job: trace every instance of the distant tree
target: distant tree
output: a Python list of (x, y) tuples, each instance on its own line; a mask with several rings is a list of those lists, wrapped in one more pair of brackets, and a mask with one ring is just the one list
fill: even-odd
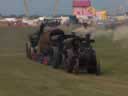
[(22, 18), (26, 16), (24, 14), (20, 14), (19, 16), (18, 14), (18, 18)]
[(128, 16), (128, 12), (124, 13)]
[(0, 17), (2, 17), (3, 16), (0, 12)]
[(16, 18), (18, 16), (14, 14), (10, 14), (12, 15), (9, 15), (9, 17), (13, 17)]
[(36, 18), (40, 17), (40, 16), (36, 14), (34, 15), (29, 16), (32, 18)]

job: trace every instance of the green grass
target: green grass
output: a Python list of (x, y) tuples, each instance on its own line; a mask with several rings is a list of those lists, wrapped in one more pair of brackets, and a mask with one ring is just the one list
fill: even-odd
[(128, 94), (128, 62), (128, 55), (127, 48), (123, 48), (118, 46), (118, 44), (114, 43), (115, 44), (112, 43), (110, 38), (104, 37), (100, 37), (96, 39), (96, 44), (93, 45), (96, 47), (98, 59), (100, 59), (103, 73), (102, 76), (96, 77), (98, 76), (85, 74), (79, 75), (68, 74), (61, 70), (55, 70), (50, 67), (44, 65), (38, 64), (32, 61), (28, 60), (25, 56), (25, 43), (27, 39), (27, 34), (28, 34), (37, 30), (36, 29), (30, 28), (0, 28), (0, 96), (127, 96)]

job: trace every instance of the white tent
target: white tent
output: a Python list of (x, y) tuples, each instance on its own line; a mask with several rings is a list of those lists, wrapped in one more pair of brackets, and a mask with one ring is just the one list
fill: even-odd
[(14, 22), (18, 21), (17, 20), (16, 18), (6, 18), (4, 19), (3, 20), (3, 21)]

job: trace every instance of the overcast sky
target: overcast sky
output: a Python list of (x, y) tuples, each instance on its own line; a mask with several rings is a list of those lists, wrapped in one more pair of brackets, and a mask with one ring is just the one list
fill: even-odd
[[(46, 15), (50, 15), (54, 12), (52, 12), (54, 7), (54, 1), (56, 0), (28, 0), (29, 2), (29, 8), (30, 14), (35, 14)], [(22, 14), (24, 13), (23, 0), (0, 0), (0, 13), (5, 14), (3, 15), (16, 14)], [(119, 6), (121, 5), (126, 7), (124, 8), (128, 7), (128, 2), (125, 1), (128, 1), (128, 0), (92, 0), (93, 4), (93, 6), (97, 8), (97, 9), (101, 9), (103, 8), (107, 9), (112, 12), (114, 10)], [(60, 0), (59, 5), (59, 9), (58, 14), (71, 14), (72, 10), (72, 0)]]

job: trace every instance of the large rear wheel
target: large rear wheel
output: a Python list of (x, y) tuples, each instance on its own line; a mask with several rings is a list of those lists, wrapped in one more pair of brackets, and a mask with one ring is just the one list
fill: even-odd
[(96, 54), (95, 53), (91, 53), (89, 59), (87, 70), (88, 73), (93, 74), (100, 75), (101, 71), (100, 73), (100, 63), (97, 62)]

